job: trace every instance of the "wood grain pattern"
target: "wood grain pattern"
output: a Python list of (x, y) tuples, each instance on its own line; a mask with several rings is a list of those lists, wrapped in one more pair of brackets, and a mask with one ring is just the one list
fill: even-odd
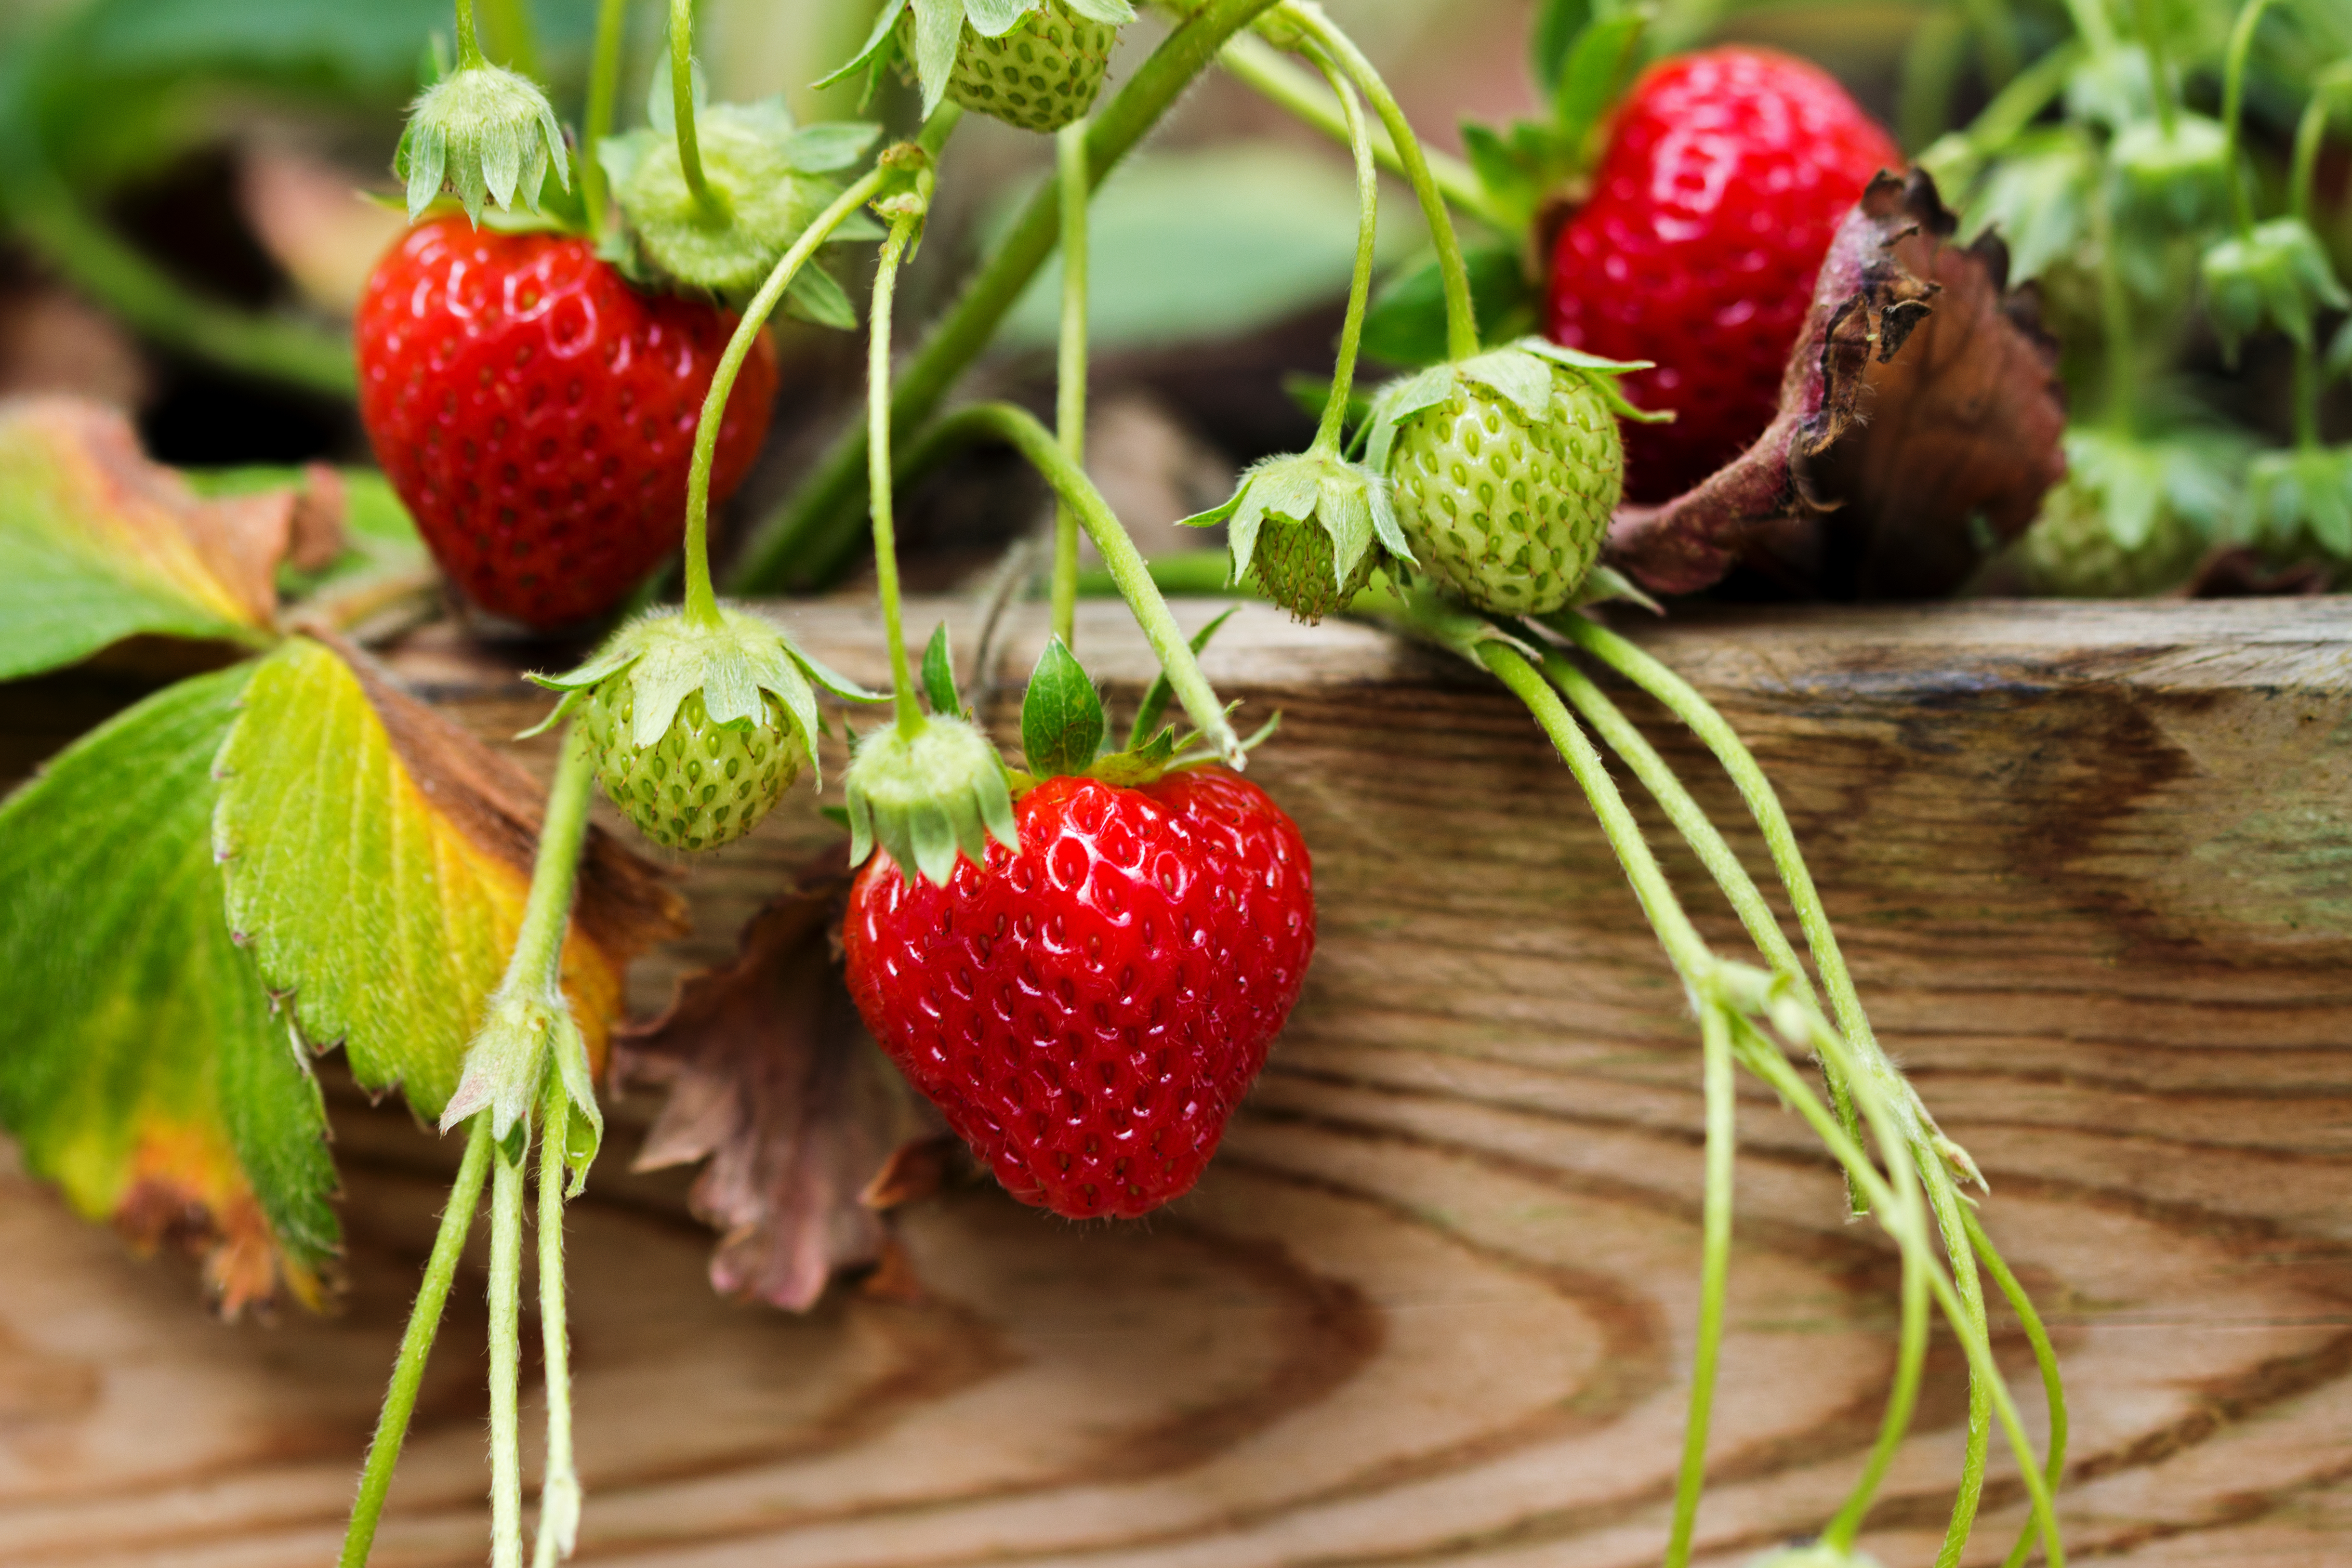
[[(1080, 1228), (963, 1186), (903, 1214), (920, 1299), (839, 1290), (803, 1319), (713, 1299), (678, 1176), (630, 1177), (620, 1156), (653, 1107), (635, 1101), (572, 1224), (588, 1563), (825, 1568), (1319, 1568), (1381, 1564), (1622, 1568), (1654, 1562), (1664, 1534), (1695, 1308), (1699, 1145), (1695, 1028), (1604, 843), (1527, 716), (1475, 674), (1353, 625), (1305, 631), (1247, 609), (1206, 660), (1219, 689), (1285, 721), (1253, 768), (1298, 818), (1315, 851), (1323, 936), (1306, 999), (1201, 1190), (1147, 1224)], [(2074, 1557), (2147, 1568), (2352, 1562), (2352, 604), (2322, 600), (2120, 607), (1982, 605), (1688, 615), (1633, 630), (1724, 706), (1781, 787), (1883, 1033), (1994, 1184), (1984, 1218), (2050, 1312), (2075, 1401), (2074, 1455), (2061, 1502)], [(18, 1176), (0, 1185), (0, 1563), (263, 1567), (328, 1561), (454, 1150), (345, 1094), (336, 1109), (352, 1285), (341, 1316), (224, 1328), (201, 1318), (184, 1270), (131, 1260)], [(1728, 1565), (1828, 1516), (1869, 1441), (1892, 1361), (1894, 1258), (1871, 1228), (1843, 1223), (1836, 1180), (1795, 1119), (1753, 1091), (1744, 1102), (1734, 1294), (1701, 1556)], [(485, 1540), (479, 1291), (460, 1288), (382, 1540), (385, 1568), (478, 1563)], [(638, 968), (635, 999), (654, 1007), (679, 969), (725, 954), (737, 925), (829, 831), (804, 797), (744, 846), (688, 871), (697, 934)], [(1920, 1419), (1864, 1542), (1891, 1568), (1930, 1562), (1961, 1444), (1961, 1365), (1939, 1339)], [(488, 735), (508, 735), (539, 703), (479, 652), (428, 635), (396, 653), (395, 667)], [(875, 624), (857, 608), (803, 604), (786, 612), (815, 653), (868, 681), (885, 675)], [(1079, 647), (1126, 701), (1150, 666), (1117, 606), (1088, 606)], [(1727, 829), (1742, 819), (1703, 753), (1627, 699)], [(1997, 1475), (1969, 1563), (1998, 1563), (2023, 1513)], [(1667, 856), (1711, 940), (1738, 936), (1685, 855)], [(1043, 639), (1035, 614), (1011, 629), (998, 678), (1014, 686)], [(2004, 1320), (1997, 1339), (2022, 1405), (2039, 1405), (2021, 1336)]]

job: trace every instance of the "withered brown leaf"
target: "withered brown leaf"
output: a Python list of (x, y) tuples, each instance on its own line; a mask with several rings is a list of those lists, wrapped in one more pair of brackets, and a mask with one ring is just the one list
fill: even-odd
[(832, 944), (850, 878), (844, 847), (803, 868), (790, 889), (765, 906), (745, 927), (733, 963), (682, 978), (670, 1006), (657, 1019), (619, 1032), (614, 1081), (667, 1083), (670, 1094), (635, 1162), (640, 1171), (708, 1160), (689, 1196), (696, 1215), (723, 1233), (709, 1265), (714, 1289), (796, 1311), (813, 1306), (835, 1271), (881, 1262), (888, 1238), (879, 1208), (920, 1189), (925, 1161), (910, 1149), (937, 1136), (940, 1125), (866, 1038), (839, 972)]
[(1742, 561), (1794, 591), (1831, 597), (1912, 598), (1948, 594), (1964, 581), (1989, 549), (2023, 531), (2063, 471), (2064, 408), (2054, 345), (2039, 330), (2032, 291), (2008, 292), (2006, 248), (1990, 235), (1966, 248), (1948, 243), (1957, 225), (1925, 172), (1875, 178), (1841, 226), (1819, 276), (1805, 329), (1787, 367), (1779, 415), (1749, 450), (1696, 488), (1659, 507), (1622, 508), (1612, 523), (1606, 559), (1654, 591), (1690, 593), (1712, 585)]

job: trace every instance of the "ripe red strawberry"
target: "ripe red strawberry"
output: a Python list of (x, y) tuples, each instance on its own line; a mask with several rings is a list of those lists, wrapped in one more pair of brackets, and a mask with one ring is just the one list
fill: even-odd
[[(417, 225), (385, 255), (370, 278), (355, 319), (362, 417), (381, 464), (446, 573), (482, 609), (541, 630), (573, 623), (612, 609), (682, 538), (688, 465), (700, 404), (736, 319), (709, 304), (635, 290), (583, 239), (547, 233), (494, 234), (453, 214)], [(743, 367), (730, 396), (716, 451), (710, 495), (719, 501), (742, 480), (765, 434), (776, 382), (774, 353), (763, 337)]]
[(1898, 148), (1832, 78), (1809, 64), (1769, 50), (1730, 46), (1663, 61), (1636, 83), (1620, 110), (1588, 200), (1559, 231), (1552, 261), (1549, 335), (1558, 342), (1613, 359), (1654, 361), (1655, 369), (1625, 376), (1622, 389), (1636, 407), (1676, 412), (1674, 423), (1630, 425), (1624, 430), (1628, 498), (1658, 502), (1687, 490), (1751, 444), (1776, 413), (1782, 374), (1835, 229), (1876, 172), (1903, 166)]
[(1074, 776), (1047, 779), (1015, 804), (1022, 850), (991, 843), (984, 870), (961, 861), (946, 885), (909, 881), (879, 852), (855, 882), (845, 934), (849, 986), (871, 1033), (1015, 1197), (1070, 1218), (1137, 1217), (1187, 1191), (1196, 1181), (1295, 1002), (1316, 938), (1309, 855), (1295, 825), (1260, 789), (1223, 768), (1199, 768), (1132, 789)]

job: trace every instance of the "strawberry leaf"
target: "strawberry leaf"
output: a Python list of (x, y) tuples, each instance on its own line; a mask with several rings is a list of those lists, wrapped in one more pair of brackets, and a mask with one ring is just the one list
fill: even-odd
[(1532, 22), (1529, 38), (1529, 67), (1538, 91), (1549, 98), (1556, 92), (1575, 45), (1592, 19), (1593, 0), (1541, 0)]
[(211, 852), (212, 761), (256, 667), (249, 664), (185, 681), (153, 695), (79, 740), (0, 810), (0, 994), (13, 1034), (0, 1059), (0, 1121), (19, 1142), (29, 1169), (58, 1183), (75, 1207), (148, 1248), (171, 1239), (205, 1253), (206, 1278), (226, 1312), (271, 1297), (281, 1281), (300, 1300), (317, 1304), (320, 1272), (337, 1249), (337, 1225), (327, 1200), (335, 1184), (319, 1094), (249, 956), (232, 941)]
[(298, 497), (292, 489), (205, 500), (173, 472), (146, 460), (126, 419), (110, 409), (68, 399), (13, 402), (0, 415), (0, 680), (77, 663), (123, 639), (141, 634), (265, 647), (275, 637), (276, 570), (294, 544)]
[[(373, 1091), (400, 1085), (419, 1114), (435, 1119), (456, 1087), (466, 1049), (501, 977), (527, 894), (541, 791), (520, 768), (351, 656), (309, 638), (294, 638), (257, 666), (238, 719), (220, 749), (214, 846), (225, 868), (230, 924), (251, 946), (270, 989), (289, 998), (303, 1040), (315, 1050), (344, 1045), (357, 1081)], [(592, 835), (562, 963), (564, 983), (592, 1054), (600, 1060), (628, 958), (677, 928), (677, 905), (649, 867), (598, 832)]]
[(936, 629), (928, 645), (922, 661), (921, 676), (931, 710), (935, 713), (969, 717), (957, 691), (948, 626), (943, 621)]
[[(1447, 357), (1447, 341), (1441, 276), (1433, 253), (1390, 276), (1366, 314), (1360, 342), (1364, 355), (1400, 369), (1435, 364)], [(1516, 241), (1465, 245), (1464, 251), (1481, 342), (1507, 341), (1533, 328), (1536, 305)]]
[(616, 1042), (615, 1080), (668, 1084), (669, 1096), (635, 1159), (640, 1172), (708, 1159), (689, 1195), (694, 1213), (723, 1233), (709, 1266), (714, 1289), (797, 1311), (813, 1306), (835, 1271), (879, 1260), (887, 1237), (880, 1215), (861, 1197), (909, 1143), (935, 1136), (938, 1124), (866, 1038), (831, 954), (831, 940), (850, 877), (838, 850), (800, 873), (793, 889), (763, 908), (744, 928), (733, 963), (683, 977), (669, 1006), (656, 1019), (623, 1030)]
[(1050, 640), (1032, 675), (1023, 705), (1022, 722), (1024, 747), (1031, 773), (1038, 778), (1083, 774), (1094, 761), (1105, 736), (1106, 723), (1101, 700), (1090, 678), (1058, 635)]

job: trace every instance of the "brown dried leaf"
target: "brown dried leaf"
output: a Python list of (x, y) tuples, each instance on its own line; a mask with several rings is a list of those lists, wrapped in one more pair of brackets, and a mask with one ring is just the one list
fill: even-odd
[(2006, 294), (2006, 250), (1991, 236), (1966, 248), (1948, 243), (1956, 225), (1922, 171), (1902, 178), (1880, 174), (1843, 224), (1819, 277), (1806, 328), (1787, 368), (1780, 415), (1748, 451), (1693, 491), (1656, 507), (1623, 507), (1612, 523), (1607, 559), (1656, 592), (1692, 592), (1711, 585), (1740, 561), (1807, 594), (1901, 598), (1948, 594), (1977, 567), (1988, 545), (2012, 538), (2031, 523), (2043, 493), (2063, 475), (2064, 410), (2054, 347), (2037, 329), (2031, 293)]
[[(834, 1272), (883, 1261), (887, 1235), (875, 1199), (903, 1200), (939, 1126), (866, 1038), (838, 971), (831, 943), (849, 880), (845, 850), (837, 850), (803, 869), (793, 888), (768, 904), (745, 926), (734, 963), (681, 979), (670, 1007), (657, 1019), (619, 1032), (614, 1080), (667, 1082), (670, 1095), (635, 1163), (641, 1171), (709, 1159), (689, 1197), (696, 1215), (723, 1233), (709, 1267), (714, 1289), (798, 1311), (815, 1303)], [(885, 1196), (882, 1185), (908, 1190)]]

